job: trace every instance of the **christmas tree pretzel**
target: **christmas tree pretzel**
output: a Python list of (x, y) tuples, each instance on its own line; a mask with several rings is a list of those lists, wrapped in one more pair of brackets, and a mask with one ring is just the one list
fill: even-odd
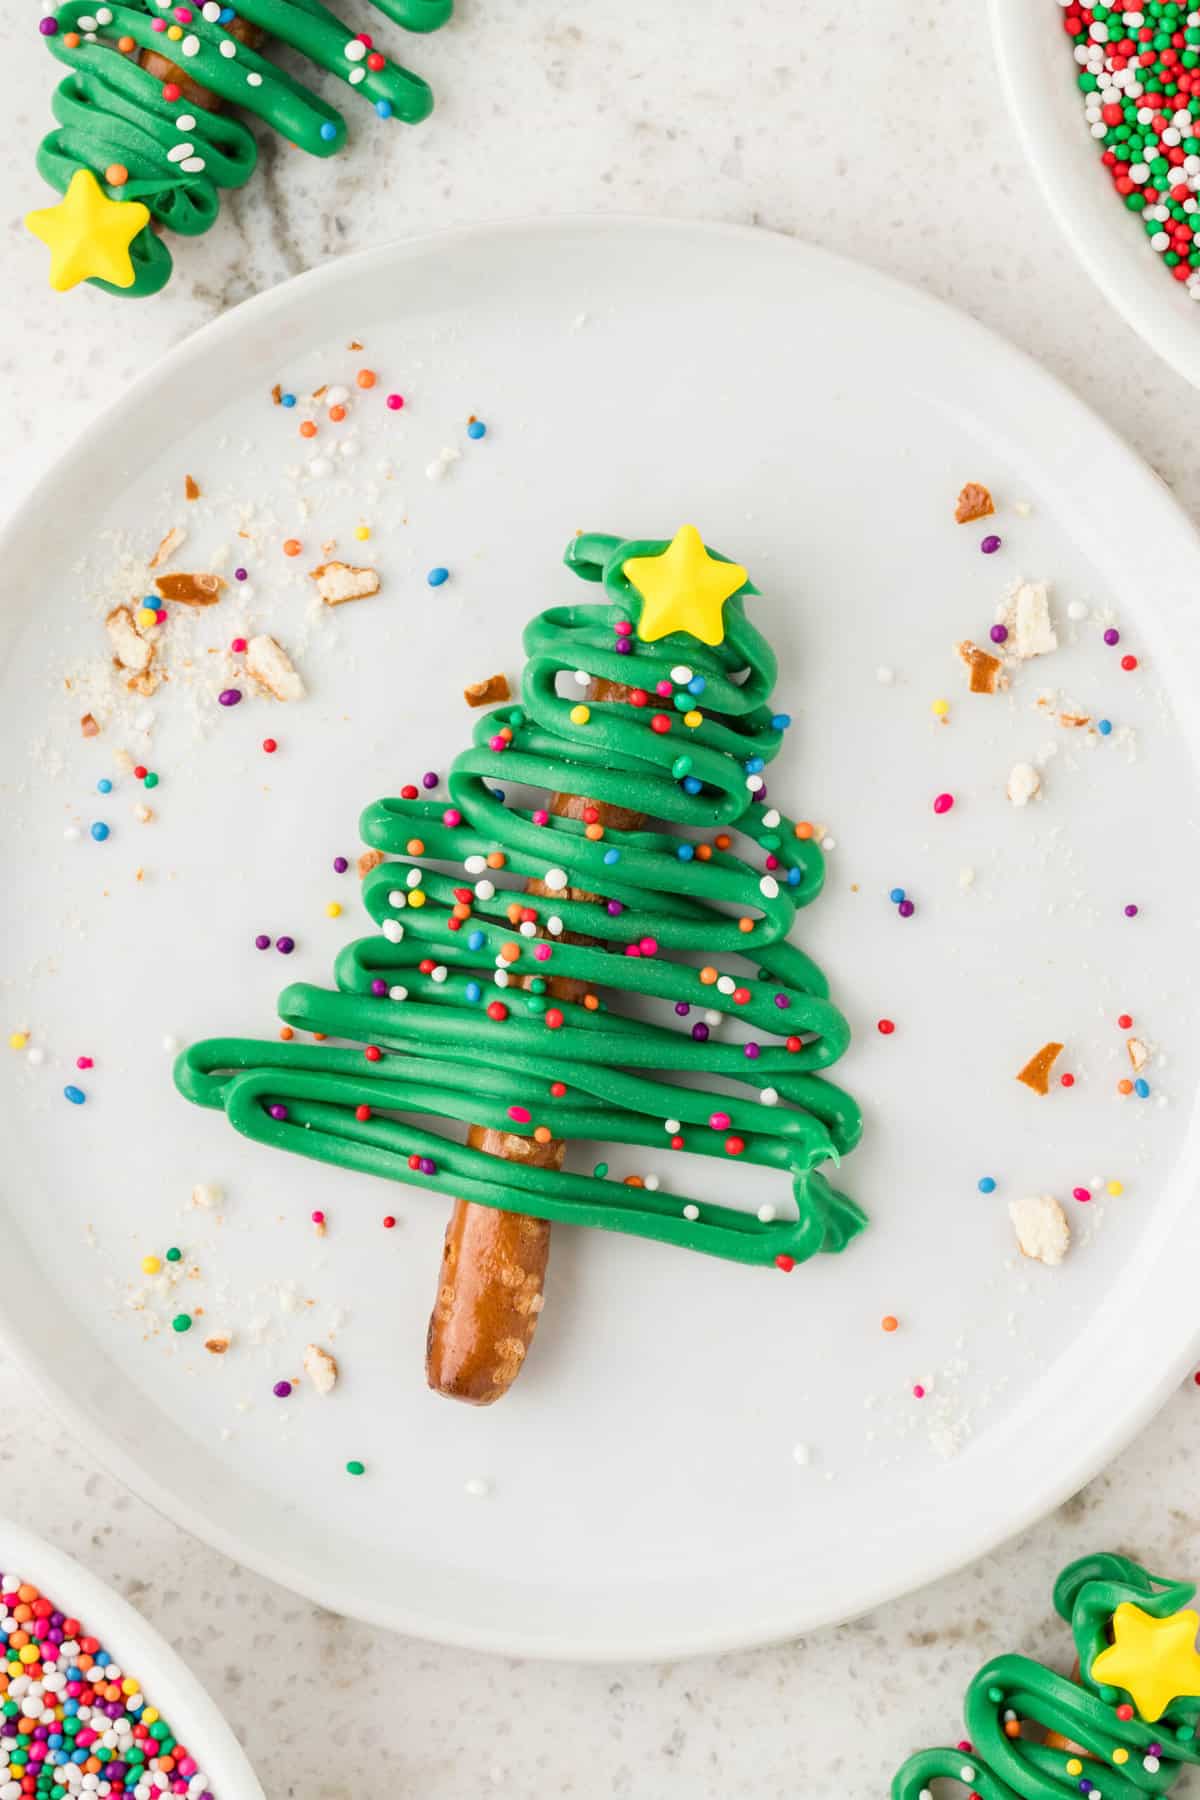
[[(602, 592), (595, 602), (551, 608), (527, 626), (521, 700), (484, 716), (449, 774), (449, 800), (381, 799), (363, 813), (362, 838), (388, 857), (364, 882), (364, 901), (380, 932), (346, 946), (335, 963), (336, 991), (297, 983), (280, 996), (284, 1022), (361, 1048), (225, 1039), (202, 1041), (180, 1055), (175, 1080), (188, 1099), (222, 1109), (238, 1131), (281, 1149), (446, 1192), (457, 1200), (430, 1337), (430, 1377), (440, 1390), (478, 1403), (499, 1397), (522, 1364), (541, 1306), (549, 1221), (605, 1227), (784, 1271), (820, 1251), (841, 1251), (866, 1219), (822, 1172), (856, 1144), (862, 1124), (855, 1102), (820, 1074), (843, 1054), (850, 1032), (814, 962), (787, 939), (797, 911), (820, 892), (824, 862), (811, 825), (791, 823), (766, 802), (763, 769), (777, 754), (790, 720), (771, 705), (776, 659), (745, 613), (754, 589), (744, 569), (707, 550), (693, 527), (666, 543), (581, 535), (567, 548), (567, 566)], [(795, 1210), (702, 1204), (636, 1175), (621, 1183), (564, 1169), (560, 1146), (582, 1139), (696, 1154), (788, 1173)], [(467, 1144), (457, 1144), (396, 1116), (426, 1113), (471, 1125)], [(669, 1024), (632, 1016), (611, 1003), (619, 995), (665, 1003)], [(500, 1231), (480, 1231), (480, 1207), (512, 1215)], [(757, 866), (733, 850), (732, 827), (756, 845)], [(753, 1089), (749, 1098), (705, 1085), (710, 1076)], [(748, 1038), (720, 1037), (727, 1017), (743, 1022)], [(511, 799), (499, 779), (544, 798)]]
[(969, 1740), (954, 1748), (923, 1750), (907, 1760), (893, 1781), (892, 1800), (934, 1800), (930, 1782), (947, 1779), (981, 1800), (1139, 1800), (1169, 1792), (1184, 1769), (1200, 1765), (1200, 1657), (1195, 1646), (1200, 1617), (1187, 1607), (1196, 1587), (1154, 1575), (1123, 1555), (1105, 1552), (1083, 1557), (1062, 1570), (1054, 1589), (1054, 1608), (1071, 1627), (1079, 1664), (1073, 1680), (1019, 1654), (999, 1655), (980, 1670), (968, 1687), (963, 1711)]
[[(213, 0), (128, 0), (127, 4), (93, 5), (87, 0), (65, 0), (56, 13), (42, 18), (39, 29), (50, 50), (70, 70), (53, 97), (57, 126), (39, 146), (38, 167), (44, 178), (65, 196), (57, 205), (28, 213), (25, 224), (51, 249), (51, 285), (62, 291), (86, 279), (110, 292), (140, 297), (158, 292), (171, 276), (172, 255), (155, 226), (193, 236), (208, 230), (218, 215), (220, 189), (242, 186), (255, 170), (258, 149), (248, 127), (223, 111), (231, 103), (260, 118), (294, 144), (318, 157), (335, 154), (345, 142), (346, 124), (335, 108), (269, 59), (263, 47), (273, 38), (360, 90), (379, 116), (417, 123), (429, 114), (433, 98), (426, 83), (386, 57), (367, 32), (350, 32), (320, 0), (241, 0), (236, 10)], [(453, 0), (372, 0), (384, 17), (413, 31), (431, 32), (449, 19)]]

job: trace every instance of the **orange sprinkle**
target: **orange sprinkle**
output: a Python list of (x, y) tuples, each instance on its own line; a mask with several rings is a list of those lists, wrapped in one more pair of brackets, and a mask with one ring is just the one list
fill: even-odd
[(584, 996), (583, 1001), (585, 1009), (590, 1010), (597, 1010), (600, 1005), (599, 998), (593, 993), (589, 993)]
[(357, 385), (361, 388), (370, 390), (376, 383), (377, 377), (374, 371), (365, 368), (359, 370), (356, 377)]
[(79, 47), (81, 40), (79, 34), (74, 32), (68, 32), (64, 34), (63, 41), (65, 48), (72, 49)]
[(806, 840), (811, 838), (814, 834), (814, 827), (809, 821), (800, 821), (795, 824), (794, 829), (794, 835), (799, 839)]
[(881, 1320), (881, 1327), (883, 1331), (888, 1333), (895, 1332), (898, 1328), (898, 1319), (892, 1315), (885, 1315)]
[(326, 1041), (328, 1034), (314, 1031), (312, 1034), (314, 1041), (321, 1042)]
[(292, 1027), (285, 1025), (280, 1028), (278, 1035), (282, 1041), (291, 1041), (294, 1037), (294, 1031)]
[(122, 35), (117, 41), (117, 47), (120, 52), (124, 54), (128, 54), (135, 50), (137, 46), (134, 38), (128, 35)]
[(502, 726), (497, 735), (501, 737), (506, 742), (511, 742), (513, 737), (513, 732), (511, 727), (507, 726)]
[(471, 916), (471, 909), (468, 904), (461, 902), (456, 902), (452, 910), (451, 916), (456, 919), (465, 920)]
[(498, 953), (505, 962), (512, 962), (518, 959), (520, 955), (520, 945), (512, 941), (502, 944)]
[(521, 921), (521, 908), (520, 903), (514, 901), (509, 904), (506, 910), (506, 916), (511, 924), (518, 925)]
[(712, 846), (706, 843), (701, 843), (695, 846), (695, 855), (697, 860), (705, 862), (711, 859), (712, 853)]
[(699, 971), (699, 978), (702, 984), (707, 985), (713, 985), (718, 979), (719, 971), (714, 967), (710, 966), (706, 966)]
[(585, 827), (585, 837), (593, 841), (598, 841), (604, 837), (604, 827), (598, 824), (591, 824)]
[(749, 917), (743, 917), (738, 922), (740, 932), (747, 933), (753, 931), (755, 924), (754, 918)]
[(644, 1188), (644, 1181), (642, 1177), (635, 1175), (631, 1175), (624, 1178), (624, 1184), (633, 1188)]
[(336, 422), (341, 422), (346, 416), (346, 409), (344, 406), (335, 404), (328, 408), (328, 415), (331, 421)]
[(1133, 1082), (1127, 1078), (1123, 1078), (1117, 1082), (1117, 1091), (1123, 1095), (1129, 1095), (1133, 1090)]
[(425, 851), (425, 845), (423, 841), (418, 838), (413, 838), (407, 841), (406, 848), (407, 853), (414, 855), (422, 855)]
[(487, 854), (486, 863), (489, 868), (498, 869), (505, 867), (507, 859), (504, 853), (498, 850), (495, 850)]
[(299, 427), (299, 432), (302, 437), (310, 439), (316, 436), (318, 432), (318, 428), (315, 422), (311, 420), (304, 420)]
[(127, 183), (129, 179), (129, 172), (126, 166), (115, 161), (105, 169), (104, 176), (105, 181), (111, 186), (118, 187)]
[(282, 548), (285, 555), (292, 557), (299, 555), (301, 551), (302, 546), (299, 540), (293, 538), (289, 538), (283, 542)]
[(549, 1128), (545, 1124), (535, 1128), (534, 1133), (534, 1140), (540, 1143), (546, 1143), (551, 1140), (552, 1134)]
[(41, 1597), (39, 1589), (31, 1583), (24, 1583), (17, 1589), (19, 1601), (30, 1603)]
[(715, 847), (723, 851), (729, 850), (732, 840), (728, 833), (720, 833), (715, 839)]

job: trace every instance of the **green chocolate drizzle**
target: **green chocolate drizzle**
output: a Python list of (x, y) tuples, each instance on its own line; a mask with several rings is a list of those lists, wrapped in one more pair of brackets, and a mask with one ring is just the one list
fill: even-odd
[[(171, 40), (161, 26), (178, 24), (174, 0), (134, 0), (129, 4), (92, 5), (91, 0), (66, 0), (56, 9), (57, 31), (42, 41), (70, 70), (53, 97), (57, 128), (40, 143), (37, 160), (42, 177), (64, 194), (78, 169), (89, 169), (111, 198), (143, 201), (159, 224), (184, 235), (206, 232), (218, 215), (220, 189), (241, 187), (255, 170), (257, 153), (254, 137), (240, 120), (200, 107), (186, 97), (164, 100), (162, 81), (115, 47), (122, 36), (168, 59), (225, 102), (257, 116), (294, 144), (319, 157), (335, 154), (346, 141), (346, 122), (334, 107), (271, 60), (269, 41), (260, 52), (241, 42), (217, 17), (204, 18), (203, 0), (193, 0), (180, 37)], [(236, 15), (345, 81), (375, 106), (408, 123), (419, 123), (433, 107), (427, 83), (390, 60), (373, 70), (358, 37), (318, 0), (239, 0)], [(163, 288), (172, 270), (171, 251), (149, 225), (130, 247), (136, 280), (126, 289), (93, 277), (93, 284), (115, 294), (145, 297)], [(389, 20), (416, 32), (433, 31), (451, 16), (453, 0), (373, 0), (373, 6)], [(115, 163), (127, 168), (130, 180), (118, 187), (105, 183), (105, 171)], [(64, 39), (72, 32), (83, 40), (71, 48)]]
[[(1020, 1654), (1001, 1655), (981, 1668), (966, 1691), (964, 1718), (971, 1751), (944, 1748), (924, 1750), (909, 1758), (892, 1781), (892, 1800), (921, 1800), (939, 1778), (950, 1781), (986, 1800), (1065, 1800), (1096, 1792), (1105, 1800), (1140, 1800), (1169, 1792), (1184, 1769), (1200, 1765), (1196, 1733), (1200, 1696), (1178, 1698), (1156, 1722), (1118, 1718), (1116, 1708), (1128, 1698), (1123, 1691), (1091, 1680), (1092, 1662), (1109, 1644), (1108, 1624), (1119, 1604), (1130, 1602), (1159, 1619), (1185, 1608), (1196, 1588), (1154, 1575), (1124, 1556), (1104, 1552), (1081, 1558), (1062, 1571), (1054, 1587), (1054, 1607), (1071, 1628), (1081, 1672), (1076, 1682)], [(1088, 1753), (1084, 1755), (1004, 1732), (1006, 1720), (1015, 1717), (1061, 1735)], [(1067, 1764), (1077, 1760), (1083, 1769), (1069, 1774)], [(1114, 1751), (1127, 1753), (1114, 1763)]]
[[(270, 1145), (508, 1210), (640, 1235), (752, 1264), (842, 1250), (866, 1218), (823, 1174), (859, 1141), (862, 1120), (854, 1101), (822, 1075), (845, 1052), (850, 1032), (814, 962), (787, 938), (797, 913), (822, 887), (823, 855), (748, 786), (780, 750), (783, 720), (768, 704), (777, 666), (768, 644), (744, 615), (749, 582), (725, 606), (725, 642), (711, 649), (682, 633), (618, 654), (613, 627), (638, 616), (639, 598), (621, 571), (629, 557), (659, 553), (665, 546), (593, 536), (574, 540), (565, 559), (578, 576), (604, 584), (597, 602), (548, 610), (527, 626), (521, 700), (485, 715), (448, 776), (449, 804), (462, 822), (445, 822), (445, 800), (380, 799), (362, 814), (362, 838), (389, 857), (363, 883), (364, 902), (381, 932), (347, 945), (335, 962), (336, 991), (302, 983), (284, 990), (279, 1014), (291, 1026), (382, 1050), (373, 1062), (361, 1050), (230, 1038), (197, 1043), (178, 1058), (175, 1081), (189, 1100), (224, 1109), (235, 1128)], [(525, 1136), (544, 1125), (553, 1137), (669, 1151), (674, 1136), (688, 1153), (725, 1159), (733, 1188), (739, 1161), (788, 1173), (796, 1214), (784, 1202), (777, 1219), (691, 1201), (687, 1194), (499, 1160), (395, 1115), (403, 1113), (477, 1123)], [(684, 829), (615, 831), (591, 841), (581, 820), (537, 813), (545, 799), (497, 799), (496, 782), (608, 801)], [(648, 691), (648, 705), (592, 700), (586, 724), (570, 719), (583, 690), (560, 696), (557, 678), (578, 672)], [(730, 848), (679, 860), (692, 831), (730, 826), (758, 847), (757, 867)], [(748, 1025), (754, 1045), (721, 1039), (698, 1016), (711, 1009)], [(559, 1000), (544, 990), (548, 977), (572, 977), (603, 1004)], [(621, 996), (665, 1003), (661, 1024), (620, 1010)], [(654, 691), (681, 664), (705, 685), (698, 696), (674, 681), (670, 700)], [(508, 915), (514, 905), (536, 912), (537, 937), (521, 934)], [(494, 984), (502, 948), (520, 947), (507, 986)], [(497, 884), (513, 877), (547, 881), (550, 897)], [(687, 754), (694, 794), (672, 770)], [(497, 850), (505, 857), (503, 877), (485, 863)], [(409, 1159), (433, 1159), (435, 1174), (411, 1168)], [(652, 728), (655, 713), (673, 718), (669, 732)], [(694, 730), (681, 717), (694, 707), (704, 718)], [(452, 919), (465, 899), (471, 917)]]

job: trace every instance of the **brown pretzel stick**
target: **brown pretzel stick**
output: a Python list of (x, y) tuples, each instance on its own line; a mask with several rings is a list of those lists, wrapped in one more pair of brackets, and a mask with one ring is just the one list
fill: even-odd
[[(426, 1369), (429, 1385), (442, 1395), (474, 1405), (489, 1405), (502, 1396), (517, 1377), (532, 1341), (543, 1303), (543, 1286), (549, 1251), (550, 1222), (457, 1199), (446, 1232), (438, 1293), (428, 1328)], [(540, 1143), (532, 1138), (478, 1125), (469, 1127), (467, 1145), (485, 1153), (538, 1168), (561, 1168), (565, 1145), (558, 1139)], [(594, 806), (605, 829), (636, 830), (644, 823), (643, 815), (607, 803), (561, 793), (554, 796), (549, 809), (558, 816), (581, 819), (585, 808)], [(589, 983), (571, 977), (551, 977), (546, 985), (552, 998), (578, 1003), (589, 990)], [(588, 690), (591, 700), (627, 703), (632, 690), (620, 684), (595, 679)], [(539, 879), (526, 882), (527, 893), (543, 896), (551, 893)], [(564, 932), (560, 941), (581, 944), (597, 942), (583, 935)], [(570, 887), (567, 898), (597, 901), (599, 896)]]
[[(138, 59), (142, 67), (163, 83), (171, 82), (179, 88), (181, 96), (191, 105), (215, 112), (223, 110), (224, 103), (220, 96), (198, 83), (184, 70), (156, 51), (143, 49)], [(226, 27), (229, 35), (252, 49), (260, 47), (265, 40), (266, 34), (263, 30), (236, 16)]]

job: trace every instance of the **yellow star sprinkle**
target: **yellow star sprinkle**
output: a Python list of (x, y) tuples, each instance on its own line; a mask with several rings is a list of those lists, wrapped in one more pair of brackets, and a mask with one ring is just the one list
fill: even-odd
[(79, 168), (72, 177), (64, 198), (54, 206), (29, 212), (24, 219), (28, 229), (49, 247), (51, 254), (50, 286), (62, 292), (91, 277), (98, 277), (121, 289), (132, 286), (136, 278), (128, 247), (150, 219), (149, 209), (139, 201), (113, 201), (105, 194), (91, 171)]
[(682, 526), (666, 550), (655, 556), (632, 558), (625, 562), (622, 570), (644, 600), (637, 632), (642, 642), (652, 642), (676, 632), (685, 632), (707, 644), (716, 645), (724, 640), (723, 608), (726, 601), (744, 585), (748, 578), (745, 568), (710, 557), (695, 526)]
[(1113, 1613), (1113, 1643), (1092, 1661), (1091, 1680), (1123, 1689), (1128, 1693), (1142, 1719), (1151, 1723), (1159, 1719), (1175, 1698), (1200, 1696), (1200, 1657), (1194, 1648), (1200, 1617), (1194, 1610), (1185, 1610), (1158, 1620), (1131, 1602), (1121, 1602)]

